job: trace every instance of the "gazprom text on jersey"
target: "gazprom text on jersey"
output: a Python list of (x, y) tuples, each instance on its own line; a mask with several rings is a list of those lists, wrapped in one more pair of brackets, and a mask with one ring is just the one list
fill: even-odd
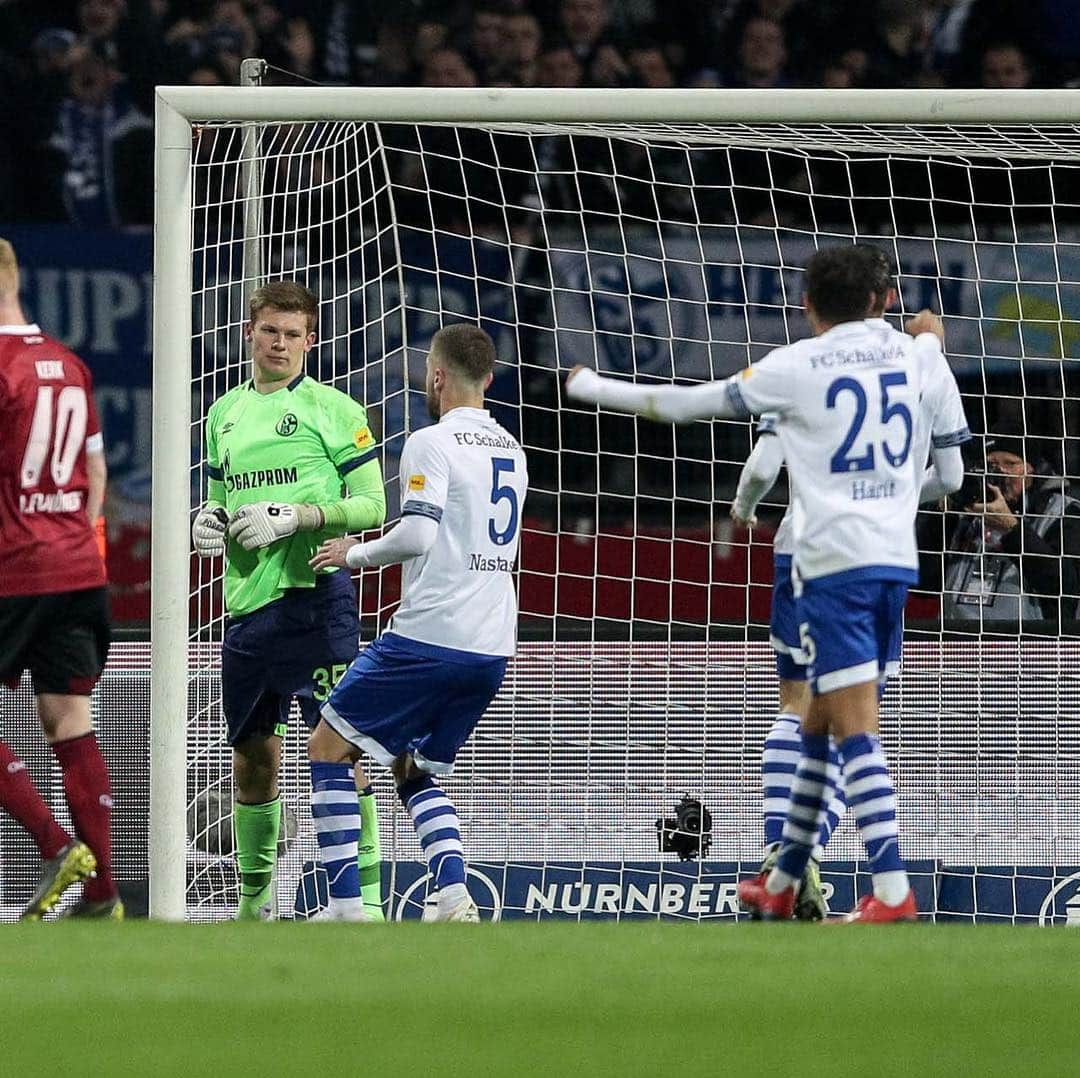
[(265, 469), (236, 473), (236, 475), (226, 473), (225, 482), (227, 490), (231, 492), (245, 490), (260, 486), (269, 485), (278, 486), (297, 482), (298, 472), (296, 467)]

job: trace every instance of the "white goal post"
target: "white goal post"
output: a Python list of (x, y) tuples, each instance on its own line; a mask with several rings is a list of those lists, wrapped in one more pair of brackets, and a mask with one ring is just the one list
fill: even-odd
[(624, 124), (649, 137), (707, 141), (701, 125), (737, 133), (742, 146), (773, 146), (785, 126), (814, 125), (822, 148), (916, 155), (942, 149), (959, 157), (994, 155), (1047, 160), (1079, 152), (1080, 93), (1075, 91), (863, 90), (632, 90), (200, 87), (159, 87), (156, 94), (153, 357), (153, 413), (149, 893), (151, 917), (179, 921), (187, 915), (188, 805), (186, 740), (189, 717), (189, 608), (192, 417), (193, 139), (201, 124), (339, 122), (497, 127), (607, 134)]

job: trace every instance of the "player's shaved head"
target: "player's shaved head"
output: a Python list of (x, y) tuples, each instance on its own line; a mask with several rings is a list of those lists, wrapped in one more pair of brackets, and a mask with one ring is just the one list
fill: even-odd
[(485, 384), (494, 371), (496, 356), (495, 346), (490, 336), (475, 324), (460, 323), (441, 328), (432, 338), (431, 351), (437, 363), (443, 364), (464, 380), (474, 384)]
[(318, 308), (318, 300), (312, 292), (297, 281), (274, 281), (257, 288), (251, 295), (249, 306), (249, 318), (254, 324), (260, 310), (270, 307), (283, 312), (305, 314), (307, 321), (308, 332), (313, 331), (317, 320)]
[(808, 304), (821, 322), (833, 325), (878, 316), (884, 312), (890, 291), (895, 288), (893, 265), (888, 255), (881, 249), (870, 245), (853, 245), (821, 249), (809, 259), (806, 267), (805, 290)]
[(19, 275), (18, 264), (15, 251), (12, 245), (8, 240), (0, 238), (0, 299), (14, 300), (18, 295), (19, 289)]

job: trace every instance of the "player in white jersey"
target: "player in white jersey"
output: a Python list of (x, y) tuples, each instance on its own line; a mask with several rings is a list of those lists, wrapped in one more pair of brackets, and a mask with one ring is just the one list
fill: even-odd
[[(779, 702), (778, 712), (765, 738), (762, 757), (762, 810), (764, 849), (763, 871), (771, 869), (779, 853), (792, 783), (801, 752), (801, 725), (809, 712), (812, 696), (807, 678), (807, 659), (802, 647), (792, 572), (794, 541), (790, 503), (773, 537), (773, 581), (770, 612), (770, 639), (775, 655)], [(761, 415), (757, 426), (758, 439), (741, 472), (730, 514), (735, 523), (755, 528), (757, 505), (776, 481), (784, 462), (782, 448), (776, 433), (779, 416), (772, 412)], [(837, 781), (839, 773), (838, 757), (834, 744), (830, 749), (828, 778), (833, 791), (819, 838), (800, 885), (794, 913), (796, 920), (821, 920), (829, 913), (820, 883), (820, 855), (847, 808)]]
[(513, 579), (527, 485), (526, 458), (519, 444), (483, 407), (483, 396), (493, 377), (496, 350), (489, 336), (476, 326), (461, 324), (443, 328), (433, 337), (427, 364), (427, 402), (435, 423), (409, 437), (400, 461), (401, 520), (387, 535), (367, 543), (351, 538), (326, 541), (310, 564), (316, 569), (404, 564), (401, 602), (388, 630), (360, 654), (332, 692), (311, 739), (312, 807), (321, 859), (329, 877), (330, 903), (324, 919), (363, 920), (363, 909), (335, 837), (355, 827), (356, 802), (344, 796), (350, 768), (362, 751), (392, 770), (400, 798), (410, 814), (438, 893), (438, 921), (477, 921), (479, 914), (465, 887), (465, 864), (457, 812), (433, 776), (451, 774), (455, 757), (496, 694), (516, 645), (517, 605)]
[[(809, 712), (812, 696), (807, 678), (807, 660), (802, 644), (791, 568), (795, 547), (791, 507), (790, 502), (773, 539), (773, 584), (770, 614), (770, 641), (776, 654), (779, 711), (765, 738), (762, 759), (762, 810), (765, 853), (761, 871), (772, 870), (782, 844), (782, 831), (788, 808), (792, 784), (801, 753), (801, 726)], [(739, 524), (754, 527), (758, 503), (775, 483), (784, 464), (783, 450), (777, 435), (778, 414), (766, 412), (759, 417), (757, 441), (740, 474), (730, 516)], [(846, 810), (835, 741), (831, 741), (827, 774), (830, 799), (818, 840), (801, 883), (795, 908), (796, 920), (819, 920), (828, 913), (820, 882), (819, 859)], [(893, 264), (884, 252), (880, 252), (870, 286), (877, 304), (866, 313), (878, 320), (897, 301)], [(901, 638), (896, 636), (896, 655), (887, 657), (886, 675), (899, 672)], [(879, 681), (879, 691), (884, 691), (884, 677)]]
[[(918, 578), (914, 523), (920, 493), (958, 490), (964, 472), (958, 445), (969, 437), (955, 381), (941, 350), (941, 320), (924, 311), (900, 333), (881, 319), (863, 317), (882, 302), (871, 286), (883, 254), (874, 248), (856, 246), (819, 250), (806, 266), (805, 305), (815, 336), (774, 350), (756, 365), (725, 381), (689, 387), (642, 387), (576, 368), (568, 380), (568, 396), (667, 422), (777, 411), (781, 418), (777, 431), (792, 482), (795, 570), (803, 591), (799, 597), (800, 627), (814, 698), (803, 728), (801, 752), (776, 868), (740, 885), (740, 900), (754, 917), (788, 918), (826, 811), (829, 734), (837, 741), (849, 805), (866, 847), (873, 878), (873, 894), (864, 897), (850, 917), (865, 922), (915, 919), (917, 911), (898, 846), (894, 791), (878, 738), (878, 683), (897, 647), (908, 586)], [(925, 477), (919, 451), (933, 438), (933, 465)]]
[[(778, 714), (766, 736), (762, 758), (762, 808), (765, 854), (761, 871), (770, 871), (778, 856), (794, 777), (801, 753), (801, 723), (808, 715), (812, 697), (807, 677), (808, 668), (800, 637), (800, 624), (792, 577), (794, 546), (791, 506), (790, 502), (773, 538), (773, 585), (770, 615), (770, 640), (776, 654), (779, 702)], [(757, 441), (742, 470), (730, 514), (738, 524), (755, 527), (757, 504), (774, 485), (784, 464), (783, 451), (775, 430), (780, 418), (774, 413), (764, 413), (759, 420)], [(795, 906), (796, 920), (819, 920), (828, 913), (820, 882), (820, 857), (846, 810), (838, 753), (831, 738), (827, 778), (831, 796), (815, 849), (807, 866)], [(884, 694), (885, 678), (899, 673), (902, 639), (896, 635), (894, 654), (888, 655), (883, 676), (879, 678), (879, 694)], [(916, 461), (926, 459), (925, 433), (931, 429), (932, 417), (924, 416), (914, 452)], [(936, 500), (940, 495), (932, 488), (924, 488), (921, 501)]]

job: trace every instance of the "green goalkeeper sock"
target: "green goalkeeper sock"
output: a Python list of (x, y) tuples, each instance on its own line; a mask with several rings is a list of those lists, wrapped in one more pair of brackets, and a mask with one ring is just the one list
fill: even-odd
[(240, 879), (240, 899), (236, 917), (237, 921), (262, 919), (262, 912), (271, 899), (271, 886), (276, 858), (281, 816), (281, 803), (279, 797), (267, 803), (251, 805), (237, 802), (234, 806), (234, 825), (237, 863)]
[(381, 867), (381, 850), (376, 800), (370, 784), (358, 793), (361, 818), (361, 829), (358, 850), (358, 863), (361, 894), (368, 919), (372, 921), (385, 921), (382, 904)]

